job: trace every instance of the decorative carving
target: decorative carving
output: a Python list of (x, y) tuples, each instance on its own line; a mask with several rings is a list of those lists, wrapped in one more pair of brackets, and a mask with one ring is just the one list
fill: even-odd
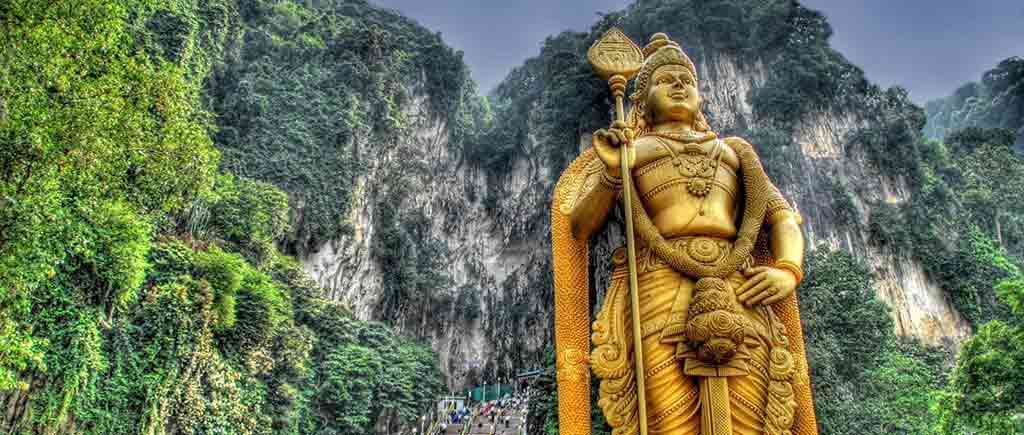
[(685, 333), (691, 347), (696, 349), (696, 359), (705, 363), (722, 365), (731, 361), (749, 333), (750, 327), (747, 320), (738, 310), (733, 301), (734, 297), (729, 286), (724, 280), (717, 278), (703, 278), (698, 281), (694, 290), (694, 299), (690, 308)]
[[(627, 77), (633, 76), (641, 67), (644, 57), (639, 47), (618, 28), (611, 28), (589, 48), (587, 55), (588, 60), (599, 76), (606, 80), (616, 75)], [(626, 83), (623, 79), (621, 85), (624, 89)]]
[(556, 363), (557, 376), (560, 381), (562, 380), (580, 382), (589, 382), (589, 360), (586, 352), (578, 349), (568, 348), (559, 352)]

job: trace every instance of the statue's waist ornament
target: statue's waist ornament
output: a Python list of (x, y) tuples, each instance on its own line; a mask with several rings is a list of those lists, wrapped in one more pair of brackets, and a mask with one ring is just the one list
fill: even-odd
[[(702, 236), (678, 236), (667, 240), (674, 251), (686, 257), (688, 261), (692, 261), (709, 266), (714, 266), (725, 259), (733, 247), (734, 240), (729, 238)], [(637, 273), (643, 273), (649, 270), (671, 267), (669, 263), (646, 246), (641, 244), (637, 250)], [(612, 257), (613, 265), (617, 266), (626, 264), (625, 246), (614, 250)], [(618, 273), (627, 273), (624, 268)], [(690, 277), (698, 280), (701, 277)], [(750, 265), (749, 261), (743, 265)]]

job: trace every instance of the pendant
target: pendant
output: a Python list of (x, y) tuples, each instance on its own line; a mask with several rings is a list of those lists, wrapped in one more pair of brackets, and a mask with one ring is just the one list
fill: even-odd
[(695, 196), (699, 197), (703, 197), (709, 194), (711, 186), (707, 179), (701, 178), (691, 178), (688, 183), (687, 186), (689, 193)]

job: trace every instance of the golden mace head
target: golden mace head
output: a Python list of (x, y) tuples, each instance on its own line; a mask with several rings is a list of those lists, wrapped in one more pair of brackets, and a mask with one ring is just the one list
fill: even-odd
[(612, 27), (601, 36), (589, 49), (587, 53), (587, 58), (595, 72), (612, 86), (612, 92), (619, 96), (625, 89), (626, 82), (634, 77), (643, 65), (644, 55), (641, 49), (618, 28)]

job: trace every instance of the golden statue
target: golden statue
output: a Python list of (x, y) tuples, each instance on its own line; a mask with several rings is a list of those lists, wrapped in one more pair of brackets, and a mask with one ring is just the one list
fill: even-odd
[[(592, 143), (565, 171), (557, 184), (552, 205), (552, 232), (555, 286), (555, 316), (560, 433), (570, 435), (590, 433), (590, 370), (600, 378), (599, 404), (615, 435), (677, 434), (726, 435), (738, 434), (817, 435), (817, 431), (795, 290), (801, 279), (804, 245), (799, 216), (768, 178), (752, 146), (739, 137), (718, 138), (703, 116), (695, 66), (676, 42), (659, 32), (642, 51), (618, 29), (612, 29), (593, 45), (587, 56), (597, 73), (608, 81), (616, 100), (616, 122), (594, 133)], [(617, 198), (621, 197), (626, 219), (627, 245), (614, 252), (611, 282), (590, 334), (587, 238), (603, 225)], [(629, 116), (625, 117), (622, 102), (628, 80), (635, 76)]]

